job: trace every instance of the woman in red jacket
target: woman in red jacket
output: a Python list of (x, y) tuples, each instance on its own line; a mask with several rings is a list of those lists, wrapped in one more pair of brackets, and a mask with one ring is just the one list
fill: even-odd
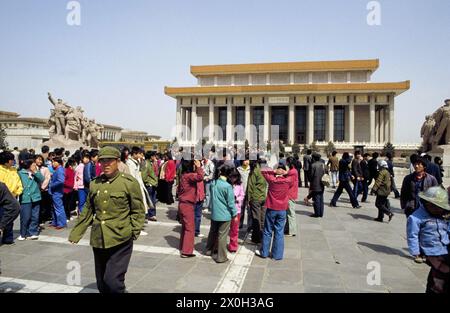
[(173, 160), (170, 152), (167, 152), (164, 156), (164, 163), (160, 166), (158, 189), (158, 200), (161, 202), (169, 205), (174, 203), (174, 200), (172, 192), (174, 180), (175, 180), (176, 170), (175, 161)]
[(179, 216), (182, 225), (180, 243), (180, 252), (182, 258), (192, 257), (196, 256), (193, 253), (194, 247), (195, 225), (195, 219), (194, 215), (197, 196), (197, 184), (203, 180), (204, 173), (200, 161), (196, 160), (195, 161), (189, 160), (183, 160), (181, 166), (181, 178), (178, 186), (179, 206)]
[(75, 178), (75, 174), (74, 167), (78, 164), (74, 158), (69, 158), (65, 166), (65, 170), (64, 191), (63, 200), (66, 216), (69, 220), (72, 211), (76, 209), (76, 196), (77, 192), (73, 190)]

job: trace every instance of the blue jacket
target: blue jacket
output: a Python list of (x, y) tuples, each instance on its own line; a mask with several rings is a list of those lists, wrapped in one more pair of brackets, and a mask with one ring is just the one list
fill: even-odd
[(407, 218), (407, 240), (410, 253), (415, 256), (420, 254), (422, 252), (427, 256), (439, 256), (448, 254), (448, 250), (447, 245), (449, 245), (449, 223), (445, 219), (437, 218), (429, 214), (422, 204), (420, 204), (419, 208)]
[(52, 195), (59, 194), (63, 195), (64, 184), (65, 178), (65, 171), (63, 167), (64, 166), (59, 166), (54, 172), (51, 178), (49, 186), (49, 194)]
[(226, 181), (220, 178), (213, 181), (210, 185), (211, 202), (210, 206), (211, 214), (211, 220), (216, 221), (230, 221), (233, 217), (237, 215), (237, 211), (235, 205), (235, 201), (234, 192), (232, 186)]
[(438, 165), (432, 162), (428, 162), (427, 165), (426, 172), (431, 175), (433, 175), (436, 179), (439, 185), (443, 184), (442, 183), (442, 178), (440, 168)]
[(18, 173), (22, 183), (23, 187), (23, 192), (20, 196), (20, 204), (28, 203), (37, 202), (41, 200), (41, 196), (40, 185), (44, 180), (43, 175), (38, 171), (30, 177), (29, 172), (25, 169), (21, 169)]
[(96, 175), (95, 168), (95, 164), (94, 166), (93, 162), (88, 162), (90, 163), (85, 164), (83, 172), (83, 181), (85, 188), (89, 188), (90, 182), (95, 179)]
[(351, 160), (349, 159), (341, 159), (339, 162), (339, 174), (338, 178), (340, 182), (345, 182), (350, 180), (351, 178), (351, 172), (349, 166), (351, 162)]

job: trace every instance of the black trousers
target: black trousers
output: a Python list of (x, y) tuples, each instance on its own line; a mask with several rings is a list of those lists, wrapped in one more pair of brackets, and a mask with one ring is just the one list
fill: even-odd
[(93, 248), (97, 286), (100, 293), (125, 293), (125, 275), (127, 271), (132, 253), (133, 245), (133, 241), (131, 238), (130, 240), (119, 245), (108, 249)]
[(384, 218), (384, 214), (390, 215), (391, 213), (390, 204), (387, 196), (383, 196), (377, 195), (375, 203), (375, 205), (378, 209), (378, 219), (382, 220)]
[(266, 209), (264, 205), (266, 201), (250, 201), (250, 206), (252, 217), (252, 242), (257, 243), (261, 243), (264, 227), (264, 225)]
[(48, 192), (49, 191), (42, 191), (41, 194), (42, 199), (41, 202), (40, 208), (39, 223), (41, 224), (46, 222), (52, 219), (53, 204), (52, 199)]
[(344, 189), (345, 189), (350, 199), (351, 203), (354, 208), (358, 206), (359, 204), (357, 200), (354, 196), (353, 192), (350, 186), (349, 181), (339, 181), (339, 185), (331, 201), (332, 206), (333, 205), (336, 205), (336, 203), (341, 195)]
[(71, 214), (70, 213), (74, 210), (76, 209), (77, 193), (76, 191), (72, 191), (68, 193), (64, 193), (63, 198), (63, 202), (66, 215), (67, 219), (70, 219)]
[(304, 170), (304, 184), (306, 189), (309, 185), (307, 184), (309, 184), (309, 180), (310, 172), (309, 170)]

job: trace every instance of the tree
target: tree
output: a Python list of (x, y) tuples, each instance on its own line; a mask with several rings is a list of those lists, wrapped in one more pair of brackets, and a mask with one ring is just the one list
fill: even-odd
[(294, 143), (294, 145), (292, 145), (292, 151), (294, 155), (296, 154), (300, 154), (301, 150), (301, 149), (298, 143)]
[(7, 135), (5, 129), (2, 127), (0, 127), (0, 148), (3, 149), (8, 149), (8, 143), (6, 139)]
[(312, 151), (313, 152), (318, 152), (320, 151), (319, 146), (318, 148), (315, 141), (311, 143), (310, 148)]
[(334, 143), (331, 141), (329, 141), (327, 147), (326, 146), (325, 151), (328, 157), (329, 156), (330, 156), (335, 149), (336, 149)]
[(386, 156), (387, 153), (390, 152), (392, 156), (395, 156), (395, 148), (392, 143), (388, 142), (387, 142), (383, 148), (382, 153), (383, 156)]

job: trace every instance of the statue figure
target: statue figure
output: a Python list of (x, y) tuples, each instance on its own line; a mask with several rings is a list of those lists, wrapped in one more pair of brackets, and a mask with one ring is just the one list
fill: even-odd
[(49, 133), (50, 137), (52, 137), (56, 135), (56, 125), (55, 114), (53, 109), (51, 109), (51, 114), (49, 120), (48, 119)]
[(436, 123), (432, 115), (427, 115), (425, 119), (426, 119), (421, 129), (421, 136), (423, 139), (422, 147), (424, 152), (431, 151), (433, 142), (435, 125)]
[(435, 134), (432, 142), (434, 147), (442, 144), (445, 145), (450, 144), (450, 99), (445, 100), (445, 105), (438, 109), (433, 115), (433, 117), (436, 123), (435, 126)]
[(78, 116), (77, 115), (76, 110), (72, 108), (71, 107), (66, 115), (65, 140), (66, 139), (67, 140), (71, 139), (76, 140), (78, 141), (81, 128), (81, 124)]
[(48, 98), (50, 102), (54, 105), (54, 115), (55, 119), (56, 135), (64, 135), (65, 129), (65, 116), (67, 113), (70, 107), (61, 99), (55, 100), (50, 93), (49, 91), (48, 93)]
[(81, 131), (81, 138), (80, 138), (82, 143), (88, 145), (90, 144), (87, 142), (88, 132), (89, 124), (89, 120), (85, 117), (83, 117), (81, 121), (82, 130)]

